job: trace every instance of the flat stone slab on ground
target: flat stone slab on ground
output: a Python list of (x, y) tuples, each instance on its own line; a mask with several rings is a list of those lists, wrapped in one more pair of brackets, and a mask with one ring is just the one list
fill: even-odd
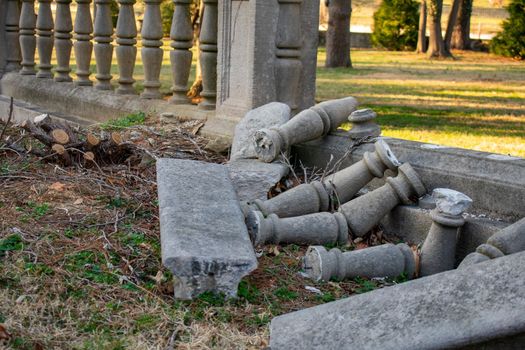
[(485, 349), (500, 349), (490, 340), (497, 339), (511, 345), (522, 344), (525, 333), (525, 268), (525, 251), (478, 264), (459, 270), (453, 270), (389, 287), (311, 308), (280, 316), (272, 320), (270, 328), (270, 346), (272, 350), (317, 349), (431, 349), (458, 348), (477, 345)]
[(188, 160), (170, 159), (158, 159), (157, 164), (157, 177), (159, 198), (162, 257), (163, 264), (175, 275), (175, 297), (181, 299), (190, 299), (206, 291), (221, 292), (229, 296), (235, 296), (240, 279), (252, 271), (257, 267), (257, 261), (251, 244), (238, 199), (230, 179), (228, 169), (225, 165)]

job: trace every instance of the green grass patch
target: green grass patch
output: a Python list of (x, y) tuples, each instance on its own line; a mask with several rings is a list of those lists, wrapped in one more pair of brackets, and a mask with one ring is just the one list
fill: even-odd
[(118, 130), (128, 128), (135, 125), (143, 125), (146, 119), (146, 116), (144, 112), (136, 112), (138, 113), (133, 113), (117, 119), (110, 120), (100, 125), (100, 128), (104, 130)]
[(21, 236), (17, 234), (12, 234), (1, 240), (0, 241), (0, 257), (6, 256), (5, 255), (5, 253), (11, 251), (16, 251), (23, 250), (24, 246), (24, 244)]

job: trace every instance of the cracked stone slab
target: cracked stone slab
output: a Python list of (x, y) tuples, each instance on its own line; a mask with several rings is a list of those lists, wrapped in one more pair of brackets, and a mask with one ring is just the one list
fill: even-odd
[(460, 192), (451, 189), (443, 188), (437, 188), (433, 190), (432, 196), (435, 200), (437, 209), (440, 213), (443, 213), (449, 215), (456, 216), (461, 214), (469, 208), (473, 202), (471, 198), (464, 194)]
[(229, 297), (236, 297), (238, 282), (257, 267), (257, 260), (246, 227), (238, 199), (229, 175), (228, 168), (224, 165), (187, 160), (173, 159), (158, 159), (157, 164), (157, 176), (159, 200), (162, 255), (162, 263), (175, 275), (175, 299), (191, 299), (207, 291), (222, 293)]

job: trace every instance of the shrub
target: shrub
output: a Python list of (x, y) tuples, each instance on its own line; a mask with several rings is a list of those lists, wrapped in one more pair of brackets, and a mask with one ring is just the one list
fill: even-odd
[(161, 10), (162, 24), (163, 35), (166, 37), (169, 37), (171, 28), (172, 18), (174, 10), (174, 5), (172, 1), (170, 0), (163, 0), (160, 6)]
[(414, 50), (417, 44), (419, 13), (419, 3), (413, 0), (383, 0), (379, 8), (374, 14), (374, 27), (372, 35), (372, 42), (374, 46), (385, 48), (391, 50)]
[(525, 0), (512, 0), (507, 9), (509, 13), (509, 18), (503, 22), (502, 27), (504, 29), (493, 38), (490, 44), (490, 51), (499, 55), (511, 57), (519, 59), (525, 59)]

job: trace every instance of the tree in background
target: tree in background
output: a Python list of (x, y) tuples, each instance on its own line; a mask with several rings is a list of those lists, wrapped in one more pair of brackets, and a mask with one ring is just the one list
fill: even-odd
[(503, 22), (502, 26), (503, 30), (493, 38), (490, 45), (490, 49), (493, 53), (518, 59), (525, 59), (525, 0), (512, 0), (507, 9), (509, 13), (509, 18)]
[(384, 0), (374, 14), (374, 27), (372, 35), (372, 43), (376, 46), (382, 47), (391, 50), (415, 50), (418, 39), (418, 30), (419, 4), (413, 0)]
[(351, 67), (350, 48), (350, 21), (352, 9), (351, 0), (325, 0), (325, 3), (328, 8), (329, 13), (328, 26), (326, 37), (326, 56), (325, 67)]
[(443, 0), (428, 0), (428, 10), (430, 33), (429, 42), (429, 46), (427, 52), (428, 57), (433, 58), (443, 58), (452, 56), (450, 52), (446, 48), (442, 33), (441, 21), (443, 5)]
[(466, 50), (471, 48), (470, 36), (470, 32), (471, 18), (473, 6), (473, 0), (461, 0), (460, 3), (457, 17), (452, 36), (451, 47), (455, 49)]
[(454, 28), (457, 21), (457, 19), (459, 12), (460, 4), (463, 0), (453, 0), (450, 13), (449, 14), (448, 20), (445, 37), (444, 39), (445, 47), (446, 52), (450, 53), (451, 51), (451, 44)]
[(426, 28), (427, 26), (427, 5), (426, 0), (421, 0), (420, 9), (419, 22), (418, 39), (417, 44), (416, 53), (425, 53), (427, 50)]

